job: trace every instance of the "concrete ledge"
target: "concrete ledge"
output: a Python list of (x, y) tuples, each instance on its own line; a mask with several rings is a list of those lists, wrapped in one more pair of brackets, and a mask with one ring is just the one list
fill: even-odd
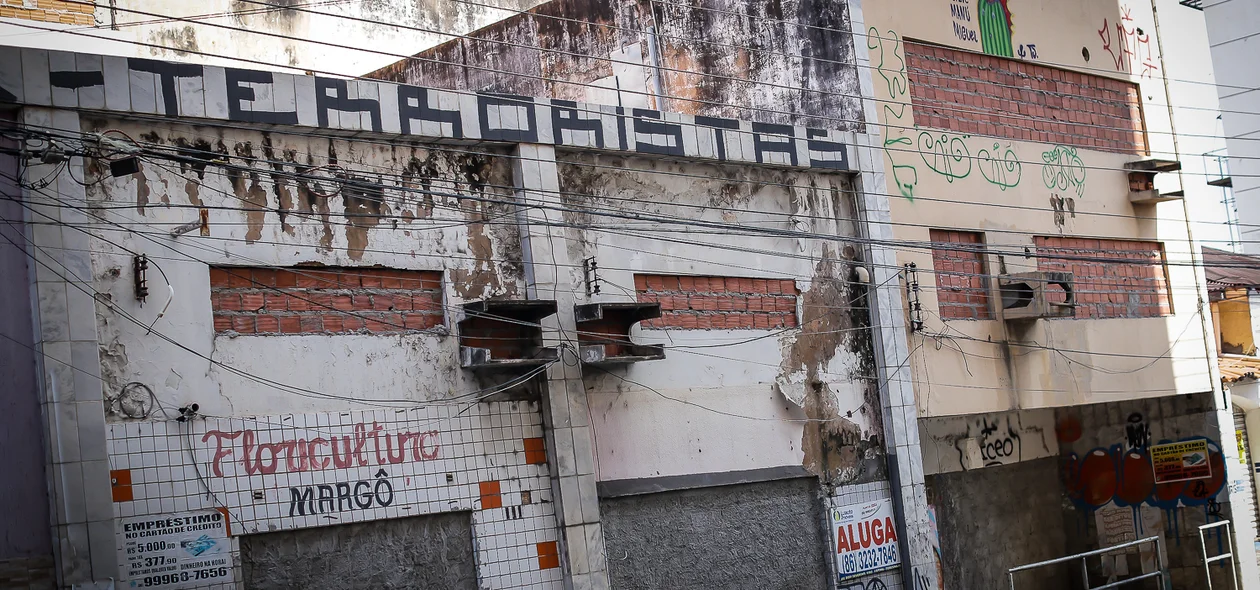
[(689, 474), (685, 475), (603, 481), (597, 483), (598, 496), (602, 498), (608, 498), (709, 487), (724, 486), (809, 477), (814, 475), (801, 466), (782, 466), (761, 469), (715, 473)]

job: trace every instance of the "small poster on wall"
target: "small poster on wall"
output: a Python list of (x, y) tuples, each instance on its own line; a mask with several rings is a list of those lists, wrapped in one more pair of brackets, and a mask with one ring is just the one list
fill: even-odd
[(223, 512), (211, 510), (178, 514), (141, 516), (121, 519), (118, 524), (120, 568), (127, 583), (124, 587), (176, 589), (234, 584), (233, 571), (227, 519)]
[(897, 566), (900, 562), (900, 553), (891, 500), (883, 499), (865, 503), (833, 507), (830, 514), (834, 541), (837, 549), (836, 562), (840, 579), (884, 570)]
[(1156, 484), (1207, 478), (1212, 477), (1207, 438), (1150, 446), (1150, 453), (1154, 474), (1154, 480)]

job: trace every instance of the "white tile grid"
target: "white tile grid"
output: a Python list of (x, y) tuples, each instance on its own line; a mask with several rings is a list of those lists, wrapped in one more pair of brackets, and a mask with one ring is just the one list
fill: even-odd
[[(480, 547), (492, 548), (498, 553), (478, 555), (478, 561), (495, 568), (481, 570), (486, 587), (511, 588), (558, 582), (559, 577), (538, 576), (537, 542), (558, 540), (548, 466), (525, 464), (524, 437), (543, 437), (538, 404), (518, 402), (482, 403), (460, 414), (458, 408), (438, 406), (402, 411), (350, 412), (204, 420), (190, 424), (135, 422), (107, 426), (110, 469), (131, 469), (134, 501), (113, 503), (115, 517), (203, 510), (228, 505), (234, 534), (291, 529), (479, 508), (480, 481), (499, 480), (505, 506), (519, 506), (521, 518), (509, 521), (505, 507), (476, 512), (483, 525), (474, 529)], [(233, 453), (219, 462), (224, 478), (212, 475), (212, 461), (217, 448), (211, 429), (227, 433), (254, 430), (254, 455), (261, 444), (301, 439), (354, 437), (354, 425), (360, 423), (371, 432), (373, 419), (388, 433), (438, 431), (438, 458), (416, 462), (410, 441), (402, 464), (388, 464), (387, 447), (381, 440), (384, 465), (379, 465), (371, 436), (361, 450), (367, 464), (288, 474), (288, 457), (282, 450), (275, 473), (246, 475), (243, 463), (243, 435), (222, 444)], [(376, 471), (388, 469), (395, 494), (390, 506), (289, 516), (293, 508), (291, 486), (333, 485), (343, 481), (353, 487), (359, 480), (374, 485)], [(331, 456), (329, 445), (320, 447), (319, 459)], [(522, 491), (529, 491), (531, 504), (522, 506)], [(262, 500), (254, 500), (254, 491), (262, 491)]]
[(521, 506), (523, 515), (520, 519), (508, 520), (501, 509), (474, 512), (474, 534), (478, 540), (478, 551), (477, 558), (479, 578), (486, 588), (508, 588), (541, 585), (546, 588), (559, 583), (559, 575), (549, 578), (550, 572), (559, 572), (559, 568), (539, 571), (537, 543), (558, 542), (558, 533), (555, 527), (554, 503), (539, 503), (536, 499), (529, 505)]

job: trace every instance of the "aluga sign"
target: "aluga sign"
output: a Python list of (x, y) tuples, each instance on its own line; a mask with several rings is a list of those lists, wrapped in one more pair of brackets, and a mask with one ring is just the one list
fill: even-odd
[(859, 504), (833, 507), (830, 512), (834, 540), (837, 551), (836, 560), (839, 577), (844, 578), (884, 570), (900, 564), (900, 553), (890, 498)]

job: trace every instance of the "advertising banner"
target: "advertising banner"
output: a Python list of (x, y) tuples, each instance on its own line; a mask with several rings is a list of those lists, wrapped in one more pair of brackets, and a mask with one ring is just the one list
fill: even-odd
[(1150, 446), (1150, 455), (1154, 472), (1154, 479), (1157, 484), (1197, 479), (1210, 478), (1212, 474), (1209, 458), (1208, 442), (1205, 438), (1187, 441)]
[(883, 499), (865, 503), (833, 507), (830, 514), (834, 541), (837, 549), (836, 561), (838, 574), (841, 579), (896, 567), (900, 562), (900, 553), (891, 499)]
[(233, 571), (227, 519), (221, 511), (213, 510), (166, 515), (145, 516), (120, 519), (118, 526), (120, 561), (124, 578), (132, 588), (152, 588), (173, 589), (203, 587), (216, 584), (233, 584)]

